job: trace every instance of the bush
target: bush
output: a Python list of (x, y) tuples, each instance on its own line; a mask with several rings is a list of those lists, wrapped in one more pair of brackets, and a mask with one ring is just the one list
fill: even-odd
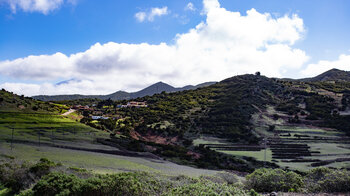
[(317, 168), (310, 170), (305, 178), (305, 182), (306, 188), (309, 192), (349, 192), (350, 190), (350, 172), (345, 170), (333, 170), (328, 168), (324, 168), (320, 167), (321, 168)]
[(255, 170), (252, 174), (250, 174), (245, 178), (247, 179), (246, 186), (249, 189), (253, 189), (259, 192), (264, 192), (281, 191), (285, 192), (292, 191), (298, 191), (302, 188), (303, 182), (303, 181), (302, 177), (294, 172), (290, 171), (285, 171), (281, 169), (270, 169), (262, 168), (264, 169), (259, 169)]
[(50, 169), (57, 166), (57, 164), (52, 161), (51, 161), (46, 158), (41, 158), (38, 163), (30, 167), (29, 171), (34, 174), (39, 178), (50, 173)]
[(228, 185), (225, 183), (222, 184), (218, 183), (214, 183), (210, 181), (202, 180), (197, 181), (199, 182), (189, 184), (171, 189), (168, 193), (167, 193), (163, 195), (172, 196), (184, 195), (189, 196), (195, 196), (199, 195), (204, 196), (210, 196), (223, 195), (227, 196), (236, 195), (255, 195), (255, 191), (248, 192), (242, 189), (236, 188), (238, 187)]
[(228, 184), (235, 184), (239, 182), (238, 176), (235, 174), (227, 172), (220, 172), (215, 175), (219, 177), (222, 179)]
[(29, 174), (29, 164), (25, 162), (21, 163), (12, 162), (8, 162), (0, 165), (0, 183), (11, 190), (12, 193), (18, 193), (19, 191), (29, 187), (34, 181), (33, 176)]
[(155, 195), (161, 187), (158, 181), (150, 175), (146, 173), (123, 173), (108, 175), (98, 175), (94, 177), (86, 179), (81, 179), (74, 175), (70, 175), (54, 172), (43, 177), (33, 188), (33, 195), (42, 195), (46, 196), (55, 195), (68, 195), (101, 196), (107, 195), (118, 196)]
[(81, 179), (73, 175), (68, 175), (60, 173), (53, 172), (43, 177), (33, 188), (33, 195), (36, 196), (47, 196), (59, 194), (60, 195), (76, 195), (73, 193), (78, 193), (80, 189), (82, 181)]

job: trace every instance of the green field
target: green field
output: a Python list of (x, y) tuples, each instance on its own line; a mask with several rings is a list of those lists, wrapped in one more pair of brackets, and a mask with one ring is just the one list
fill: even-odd
[(48, 147), (41, 147), (22, 144), (15, 144), (12, 151), (9, 143), (0, 143), (0, 161), (7, 159), (10, 157), (19, 160), (23, 160), (35, 162), (44, 157), (56, 162), (59, 162), (71, 167), (85, 168), (95, 173), (113, 173), (127, 171), (144, 171), (174, 175), (200, 176), (201, 175), (211, 175), (216, 173), (219, 171), (193, 168), (188, 166), (184, 166), (169, 162), (170, 161), (148, 159), (144, 158), (114, 155), (90, 152), (81, 151)]
[(33, 113), (11, 112), (0, 112), (0, 141), (8, 141), (12, 139), (12, 130), (13, 132), (13, 140), (39, 141), (39, 136), (41, 141), (81, 141), (92, 142), (97, 137), (108, 137), (109, 134), (106, 132), (100, 131), (80, 123), (67, 117), (55, 114), (45, 113)]
[[(59, 115), (44, 113), (1, 112), (0, 119), (0, 159), (7, 159), (12, 156), (17, 160), (24, 160), (34, 162), (44, 157), (54, 161), (63, 163), (68, 166), (86, 168), (95, 172), (100, 173), (128, 171), (142, 171), (159, 172), (173, 175), (180, 174), (192, 176), (199, 176), (205, 174), (214, 174), (218, 171), (204, 170), (175, 164), (167, 161), (150, 159), (135, 157), (123, 156), (66, 149), (52, 147), (49, 145), (56, 144), (91, 149), (118, 150), (118, 149), (96, 143), (96, 138), (109, 138), (109, 133), (92, 128), (69, 118)], [(11, 149), (12, 128), (14, 128), (13, 143), (13, 149)], [(39, 134), (40, 138), (41, 146), (39, 146)]]
[(267, 149), (266, 152), (266, 160), (265, 157), (265, 150), (257, 151), (237, 151), (221, 150), (217, 151), (220, 152), (228, 154), (235, 156), (242, 157), (246, 156), (247, 157), (253, 157), (257, 160), (262, 161), (266, 161), (271, 162), (272, 160), (272, 151), (269, 149)]
[(201, 135), (200, 137), (194, 140), (193, 141), (193, 145), (198, 146), (201, 144), (229, 144), (231, 143), (226, 140), (226, 139), (214, 137), (213, 136)]

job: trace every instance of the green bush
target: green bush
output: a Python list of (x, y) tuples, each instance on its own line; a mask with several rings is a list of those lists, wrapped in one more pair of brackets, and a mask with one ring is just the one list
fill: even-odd
[(268, 169), (264, 168), (262, 169), (258, 169), (253, 172), (254, 173), (249, 174), (246, 178), (247, 179), (246, 186), (249, 189), (253, 189), (259, 192), (264, 192), (281, 191), (285, 192), (292, 191), (300, 191), (302, 187), (303, 183), (303, 181), (302, 177), (294, 172), (290, 171), (285, 171), (281, 169)]
[(335, 192), (349, 192), (350, 190), (350, 172), (345, 170), (333, 170), (328, 168), (324, 168), (320, 167), (321, 168), (316, 168), (309, 171), (305, 178), (305, 185), (308, 192), (330, 192), (328, 193)]
[(171, 196), (177, 196), (181, 195), (188, 196), (199, 196), (197, 195), (206, 196), (210, 196), (223, 195), (227, 196), (236, 195), (254, 195), (255, 192), (248, 192), (238, 188), (234, 186), (228, 185), (225, 183), (222, 184), (209, 181), (205, 180), (200, 180), (196, 183), (186, 184), (186, 185), (178, 187), (172, 189), (164, 195)]
[(43, 177), (33, 188), (33, 195), (42, 195), (46, 196), (57, 195), (72, 195), (97, 196), (101, 195), (122, 196), (147, 195), (153, 195), (157, 193), (161, 187), (158, 181), (150, 175), (146, 173), (123, 173), (108, 175), (98, 175), (94, 177), (86, 179), (81, 179), (74, 175), (70, 175), (54, 172)]
[(50, 169), (57, 166), (57, 164), (52, 161), (51, 161), (46, 158), (41, 158), (37, 163), (30, 167), (29, 171), (34, 174), (40, 178), (40, 177), (48, 174), (49, 172), (50, 174)]
[(30, 165), (26, 162), (21, 163), (13, 162), (6, 162), (8, 163), (1, 164), (0, 167), (0, 183), (11, 190), (12, 193), (18, 193), (19, 191), (29, 187), (34, 181), (34, 177), (33, 176), (29, 174), (29, 169)]
[(79, 178), (74, 175), (68, 175), (60, 173), (53, 172), (45, 176), (39, 181), (37, 183), (33, 188), (33, 195), (36, 196), (41, 196), (62, 195), (77, 195), (74, 193), (78, 193), (81, 189), (80, 188), (83, 181), (83, 180)]

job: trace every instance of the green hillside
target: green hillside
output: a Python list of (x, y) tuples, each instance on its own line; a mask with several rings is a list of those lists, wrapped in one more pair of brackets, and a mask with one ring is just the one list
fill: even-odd
[[(283, 80), (268, 78), (257, 73), (256, 75), (249, 74), (232, 77), (212, 85), (191, 90), (168, 93), (164, 92), (150, 96), (143, 96), (129, 101), (146, 102), (147, 107), (120, 107), (127, 104), (128, 100), (114, 101), (110, 100), (86, 99), (52, 103), (42, 102), (19, 96), (3, 91), (4, 97), (2, 103), (7, 113), (3, 112), (3, 126), (8, 139), (11, 130), (9, 124), (17, 121), (16, 128), (30, 130), (26, 137), (35, 140), (41, 135), (49, 141), (53, 134), (61, 134), (64, 141), (91, 141), (91, 132), (96, 132), (98, 128), (103, 133), (100, 138), (96, 136), (93, 140), (101, 144), (116, 147), (122, 151), (128, 151), (149, 152), (177, 163), (204, 168), (221, 169), (234, 169), (244, 171), (251, 171), (255, 168), (264, 166), (275, 167), (292, 167), (303, 170), (318, 164), (332, 164), (340, 158), (346, 163), (350, 161), (342, 159), (348, 153), (346, 139), (350, 133), (349, 114), (350, 95), (349, 82), (343, 81), (320, 81), (310, 82)], [(90, 110), (78, 110), (75, 115), (84, 116), (80, 121), (57, 115), (67, 109), (67, 105), (79, 105), (90, 105)], [(329, 151), (321, 146), (327, 146), (342, 153), (328, 159), (318, 157), (316, 153), (324, 153)], [(109, 119), (91, 119), (97, 115), (103, 116)], [(341, 144), (345, 149), (339, 149)], [(65, 138), (65, 133), (70, 136)]]
[(50, 103), (34, 100), (33, 98), (22, 96), (17, 95), (11, 92), (9, 92), (4, 89), (3, 88), (0, 92), (0, 111), (11, 111), (16, 112), (14, 111), (29, 112), (42, 112), (57, 113), (61, 113), (68, 109), (68, 107), (63, 105)]
[[(100, 101), (98, 111), (105, 115), (116, 118), (114, 119), (91, 121), (88, 115), (80, 121), (94, 127), (109, 130), (117, 135), (121, 134), (130, 139), (122, 139), (111, 138), (112, 143), (118, 143), (119, 147), (140, 151), (150, 151), (160, 156), (187, 164), (194, 164), (200, 167), (214, 167), (223, 168), (235, 163), (232, 168), (259, 167), (259, 162), (252, 162), (251, 156), (260, 161), (268, 161), (284, 167), (296, 166), (295, 169), (307, 169), (312, 162), (321, 162), (316, 155), (328, 150), (320, 149), (316, 146), (328, 146), (333, 149), (338, 149), (337, 145), (342, 144), (347, 149), (346, 135), (350, 135), (349, 113), (349, 83), (345, 81), (320, 81), (312, 82), (290, 81), (268, 78), (264, 76), (247, 74), (227, 79), (213, 85), (193, 90), (171, 93), (162, 93), (135, 99), (132, 101), (146, 102), (148, 107), (136, 108), (132, 107), (120, 108), (115, 107), (127, 103), (127, 101)], [(226, 165), (222, 159), (226, 159), (226, 156), (221, 157), (223, 152), (226, 155), (234, 155), (236, 159)], [(340, 150), (342, 154), (328, 160), (329, 164), (338, 158), (343, 158), (347, 156), (348, 150)], [(292, 148), (300, 148), (300, 152), (287, 152), (297, 150)], [(292, 128), (305, 131), (299, 132), (292, 131)], [(314, 142), (314, 146), (309, 145), (307, 141)], [(311, 160), (308, 156), (317, 157)], [(268, 147), (263, 146), (265, 141)], [(278, 153), (285, 150), (284, 154)], [(289, 146), (290, 149), (283, 149)], [(290, 136), (286, 138), (286, 134)], [(243, 159), (242, 163), (238, 164)]]

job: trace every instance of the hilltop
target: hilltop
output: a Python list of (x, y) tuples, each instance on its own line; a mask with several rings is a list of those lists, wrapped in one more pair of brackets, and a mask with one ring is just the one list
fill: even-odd
[(301, 80), (299, 81), (309, 82), (326, 81), (345, 81), (349, 82), (350, 80), (350, 71), (345, 71), (337, 69), (331, 69), (317, 76), (310, 78), (299, 79)]

